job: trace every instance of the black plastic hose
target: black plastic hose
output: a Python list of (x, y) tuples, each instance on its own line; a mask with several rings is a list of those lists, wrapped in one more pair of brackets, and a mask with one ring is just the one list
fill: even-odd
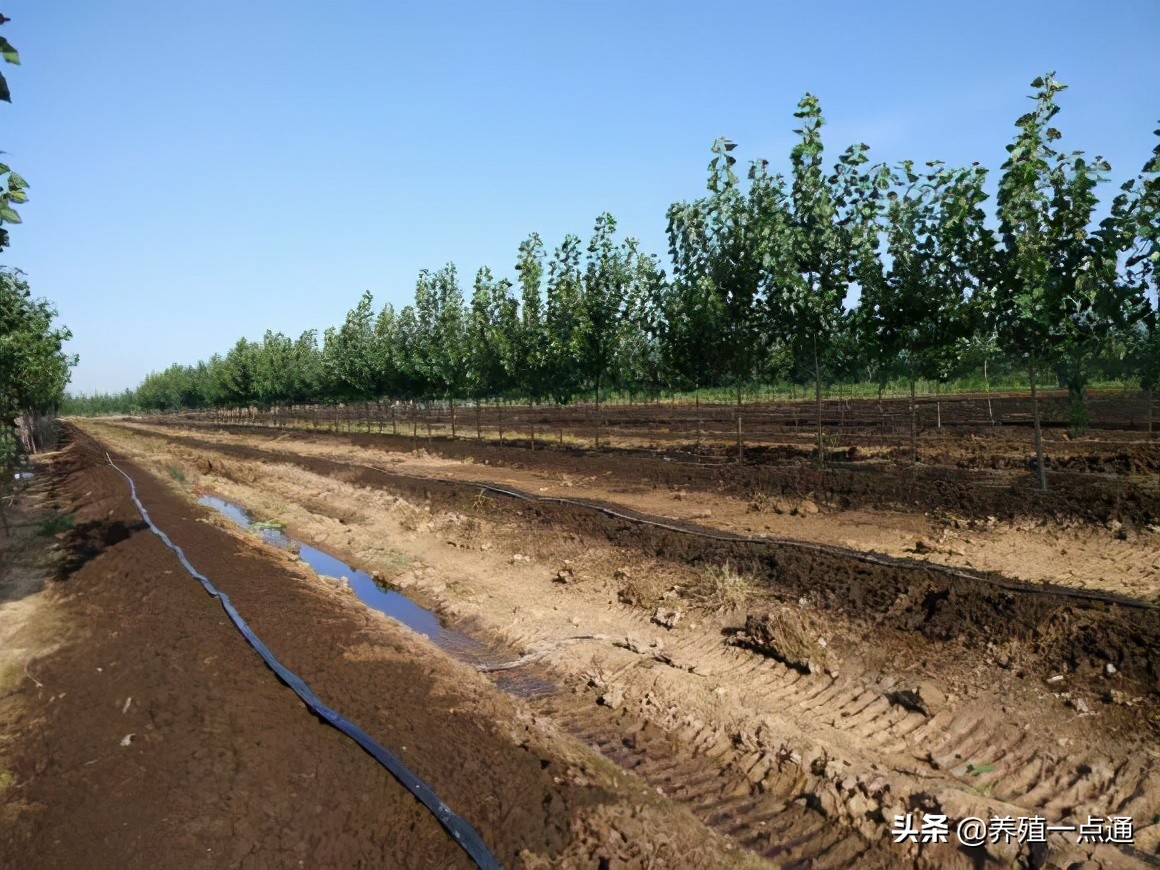
[(134, 480), (106, 454), (109, 464), (128, 481), (131, 497), (146, 524), (177, 557), (189, 574), (199, 581), (209, 594), (218, 600), (238, 630), (280, 680), (294, 691), (310, 710), (322, 720), (348, 736), (392, 774), (402, 785), (430, 811), (477, 866), (486, 870), (498, 869), (500, 865), (483, 840), (470, 824), (447, 806), (436, 794), (430, 786), (412, 772), (394, 755), (370, 737), (364, 730), (324, 704), (305, 681), (282, 664), (242, 618), (226, 594), (220, 590), (206, 577), (195, 569), (184, 553), (152, 520), (138, 496)]

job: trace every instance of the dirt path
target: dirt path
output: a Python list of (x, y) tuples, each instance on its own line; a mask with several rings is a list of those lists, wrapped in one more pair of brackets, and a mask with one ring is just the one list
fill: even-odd
[[(73, 630), (59, 649), (37, 661), (34, 676), (3, 688), (1, 865), (6, 867), (151, 866), (466, 866), (466, 858), (424, 808), (354, 743), (315, 718), (263, 665), (222, 611), (141, 521), (120, 478), (92, 443), (80, 438), (42, 469), (53, 500), (76, 521), (63, 541), (65, 557), (44, 605)], [(505, 866), (634, 864), (730, 866), (751, 861), (684, 811), (495, 689), (485, 677), (448, 659), (422, 639), (279, 555), (256, 548), (212, 524), (160, 480), (126, 460), (153, 518), (224, 591), (267, 644), (324, 699), (392, 749), (477, 829)]]
[[(1155, 619), (1053, 604), (1037, 612), (1000, 595), (982, 607), (952, 590), (899, 586), (889, 573), (850, 574), (848, 588), (865, 590), (864, 612), (832, 595), (834, 562), (723, 563), (728, 553), (643, 533), (631, 524), (493, 499), (469, 487), (439, 486), (328, 462), (294, 439), (281, 439), (275, 452), (248, 452), (226, 437), (219, 444), (99, 426), (96, 431), (153, 469), (176, 471), (194, 491), (206, 487), (246, 506), (259, 517), (283, 520), (296, 535), (367, 570), (379, 569), (410, 593), (528, 658), (568, 690), (533, 702), (537, 712), (635, 772), (737, 842), (780, 863), (813, 862), (818, 866), (975, 866), (983, 860), (1044, 866), (1045, 852), (1001, 843), (976, 850), (891, 847), (889, 829), (894, 816), (917, 808), (961, 816), (1042, 816), (1056, 822), (1125, 812), (1139, 821), (1135, 848), (1084, 845), (1054, 837), (1049, 854), (1056, 867), (1088, 859), (1107, 867), (1144, 866), (1160, 849), (1160, 778), (1155, 727), (1156, 699), (1147, 693), (1150, 652), (1131, 659), (1141, 681), (1124, 682), (1124, 670), (1066, 658), (1094, 638), (1118, 643)], [(766, 657), (733, 642), (749, 615), (779, 614), (801, 625), (804, 645), (795, 653), (780, 639)], [(588, 489), (618, 500), (631, 485), (614, 479)], [(975, 609), (943, 608), (941, 594)], [(1114, 630), (1102, 619), (1126, 619)], [(441, 460), (420, 459), (428, 471)]]

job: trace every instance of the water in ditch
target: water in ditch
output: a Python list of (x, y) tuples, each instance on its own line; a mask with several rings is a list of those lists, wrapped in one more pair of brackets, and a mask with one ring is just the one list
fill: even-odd
[[(296, 548), (299, 558), (321, 576), (346, 579), (358, 599), (368, 606), (379, 611), (423, 635), (456, 658), (473, 666), (493, 666), (518, 657), (513, 652), (500, 653), (465, 633), (445, 625), (437, 614), (421, 606), (399, 591), (380, 586), (370, 575), (347, 564), (331, 554), (289, 537), (280, 529), (256, 524), (250, 514), (240, 505), (210, 494), (204, 494), (198, 498), (199, 504), (209, 507), (238, 525), (253, 532), (272, 545), (283, 549)], [(507, 671), (495, 674), (497, 686), (520, 697), (536, 697), (554, 692), (553, 685), (530, 675)]]

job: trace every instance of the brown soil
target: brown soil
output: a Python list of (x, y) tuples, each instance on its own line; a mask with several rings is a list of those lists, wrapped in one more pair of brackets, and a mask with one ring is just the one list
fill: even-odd
[[(640, 513), (719, 530), (730, 536), (767, 537), (816, 543), (858, 554), (868, 552), (911, 562), (916, 561), (1021, 581), (1104, 591), (1139, 600), (1160, 602), (1160, 528), (1153, 526), (1131, 529), (1118, 521), (1096, 524), (1069, 519), (1059, 523), (1041, 519), (1002, 520), (900, 510), (851, 509), (817, 499), (812, 491), (798, 496), (740, 495), (722, 479), (712, 488), (661, 486), (646, 463), (607, 462), (609, 457), (592, 457), (588, 465), (553, 451), (522, 452), (510, 447), (504, 455), (514, 459), (505, 464), (496, 448), (463, 442), (434, 443), (451, 455), (392, 451), (387, 443), (374, 438), (297, 432), (271, 433), (246, 429), (208, 434), (200, 430), (182, 433), (168, 429), (170, 441), (248, 458), (295, 462), (315, 459), (347, 466), (357, 472), (389, 471), (392, 475), (499, 483), (540, 496), (615, 502)], [(157, 431), (136, 425), (136, 431)]]
[[(910, 447), (890, 447), (871, 435), (861, 439), (869, 444), (832, 450), (827, 467), (818, 470), (808, 438), (777, 431), (766, 436), (776, 441), (746, 446), (744, 463), (736, 463), (736, 447), (713, 445), (698, 450), (692, 445), (667, 446), (662, 439), (614, 438), (615, 447), (592, 448), (590, 443), (571, 437), (563, 444), (541, 439), (533, 451), (529, 439), (509, 436), (504, 443), (458, 438), (373, 434), (374, 423), (356, 421), (348, 442), (364, 447), (403, 451), (424, 447), (444, 457), (578, 475), (611, 474), (618, 479), (645, 480), (660, 488), (725, 491), (741, 497), (800, 498), (807, 494), (843, 509), (861, 508), (914, 510), (978, 519), (1018, 520), (1027, 518), (1127, 524), (1133, 530), (1160, 524), (1160, 441), (1110, 441), (1100, 434), (1075, 441), (1060, 431), (1046, 441), (1049, 493), (1040, 493), (1030, 463), (1034, 455), (1025, 437), (991, 430), (924, 437), (921, 464), (911, 463)], [(305, 428), (283, 432), (317, 438), (326, 435)], [(250, 426), (231, 426), (221, 431), (253, 434)], [(169, 425), (201, 425), (192, 420), (168, 420)]]
[[(0, 688), (0, 801), (0, 866), (466, 866), (466, 858), (432, 817), (393, 778), (347, 738), (318, 720), (268, 671), (214, 602), (140, 520), (123, 482), (94, 442), (77, 434), (70, 446), (38, 467), (49, 503), (76, 518), (43, 604), (67, 630), (59, 648), (36, 661), (34, 670)], [(223, 590), (264, 641), (324, 699), (394, 751), (475, 827), (505, 866), (731, 863), (731, 845), (685, 812), (496, 690), (486, 677), (455, 663), (416, 636), (279, 554), (249, 545), (215, 526), (164, 482), (130, 460), (118, 462), (135, 480), (152, 517)], [(4, 546), (4, 576), (29, 567)], [(35, 505), (27, 503), (25, 525), (36, 525)]]
[[(677, 494), (641, 483), (641, 469), (605, 474), (604, 457), (567, 457), (552, 471), (473, 464), (448, 458), (373, 451), (343, 438), (255, 432), (193, 436), (143, 427), (91, 427), (146, 468), (179, 470), (192, 491), (213, 490), (366, 570), (381, 570), (414, 596), (511, 650), (514, 660), (567, 689), (529, 702), (538, 715), (599, 750), (739, 844), (781, 864), (803, 866), (1067, 866), (1087, 859), (1104, 868), (1142, 866), (1160, 856), (1156, 610), (1144, 602), (976, 574), (948, 574), (927, 563), (922, 547), (906, 562), (737, 534), (680, 519), (643, 522), (647, 507)], [(984, 853), (939, 848), (905, 849), (890, 844), (890, 821), (898, 812), (939, 809), (951, 815), (1041, 815), (1055, 821), (1121, 812), (1137, 819), (1136, 848), (1085, 847), (1054, 837), (1048, 850), (990, 847)], [(816, 531), (844, 516), (825, 505), (815, 514), (801, 501), (795, 518)], [(694, 515), (731, 497), (692, 491), (677, 504)], [(763, 616), (792, 612), (794, 654), (784, 655), (784, 634)], [(483, 478), (519, 484), (521, 498), (480, 487)], [(558, 453), (536, 451), (544, 469)], [(579, 500), (542, 499), (571, 490)], [(814, 656), (800, 648), (816, 632)]]

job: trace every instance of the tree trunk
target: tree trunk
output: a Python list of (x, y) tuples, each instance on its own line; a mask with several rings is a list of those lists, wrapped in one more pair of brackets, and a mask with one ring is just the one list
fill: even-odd
[(1153, 438), (1154, 419), (1153, 404), (1153, 390), (1150, 388), (1145, 391), (1147, 406), (1147, 434), (1149, 443)]
[(698, 453), (702, 451), (703, 435), (702, 421), (699, 409), (699, 387), (697, 387), (695, 391), (695, 403), (697, 427), (697, 440), (696, 444)]
[(824, 466), (825, 460), (822, 420), (821, 382), (820, 359), (816, 336), (814, 342), (815, 386), (816, 417), (817, 429), (817, 458), (819, 466)]
[(536, 440), (535, 425), (533, 416), (534, 412), (534, 408), (533, 401), (529, 398), (528, 408), (529, 406), (529, 421), (531, 436), (531, 450), (534, 452), (536, 448)]
[(912, 376), (910, 383), (910, 409), (912, 460), (913, 464), (917, 464), (919, 460), (919, 456), (917, 438), (917, 413), (916, 390), (916, 379)]
[(500, 445), (502, 446), (504, 442), (504, 434), (502, 410), (502, 400), (498, 397), (496, 400), (498, 432)]
[(455, 439), (457, 434), (456, 421), (456, 409), (454, 397), (450, 397), (451, 430), (451, 435), (452, 439)]
[(600, 422), (600, 381), (597, 377), (595, 387), (595, 448), (600, 449), (600, 437), (601, 431)]
[(1038, 465), (1039, 488), (1040, 492), (1047, 492), (1047, 486), (1045, 462), (1043, 451), (1039, 401), (1035, 377), (1035, 361), (1033, 356), (1029, 356), (1029, 378), (1033, 404), (1034, 428), (1034, 433), (1037, 467)]
[(481, 401), (478, 397), (475, 402), (476, 408), (477, 440), (482, 442), (482, 422)]
[(1090, 424), (1090, 416), (1087, 411), (1086, 400), (1086, 386), (1080, 382), (1070, 382), (1068, 386), (1069, 398), (1069, 419), (1071, 435), (1076, 436), (1086, 431)]
[(743, 446), (742, 423), (742, 419), (739, 413), (736, 418), (736, 432), (738, 456), (738, 462), (739, 464), (743, 462)]
[(992, 426), (996, 425), (995, 423), (989, 386), (988, 367), (988, 361), (986, 357), (984, 359), (984, 381), (985, 391), (987, 398), (987, 406), (989, 418)]
[(397, 404), (392, 401), (391, 408), (391, 414), (392, 434), (396, 436), (398, 435), (397, 426)]

